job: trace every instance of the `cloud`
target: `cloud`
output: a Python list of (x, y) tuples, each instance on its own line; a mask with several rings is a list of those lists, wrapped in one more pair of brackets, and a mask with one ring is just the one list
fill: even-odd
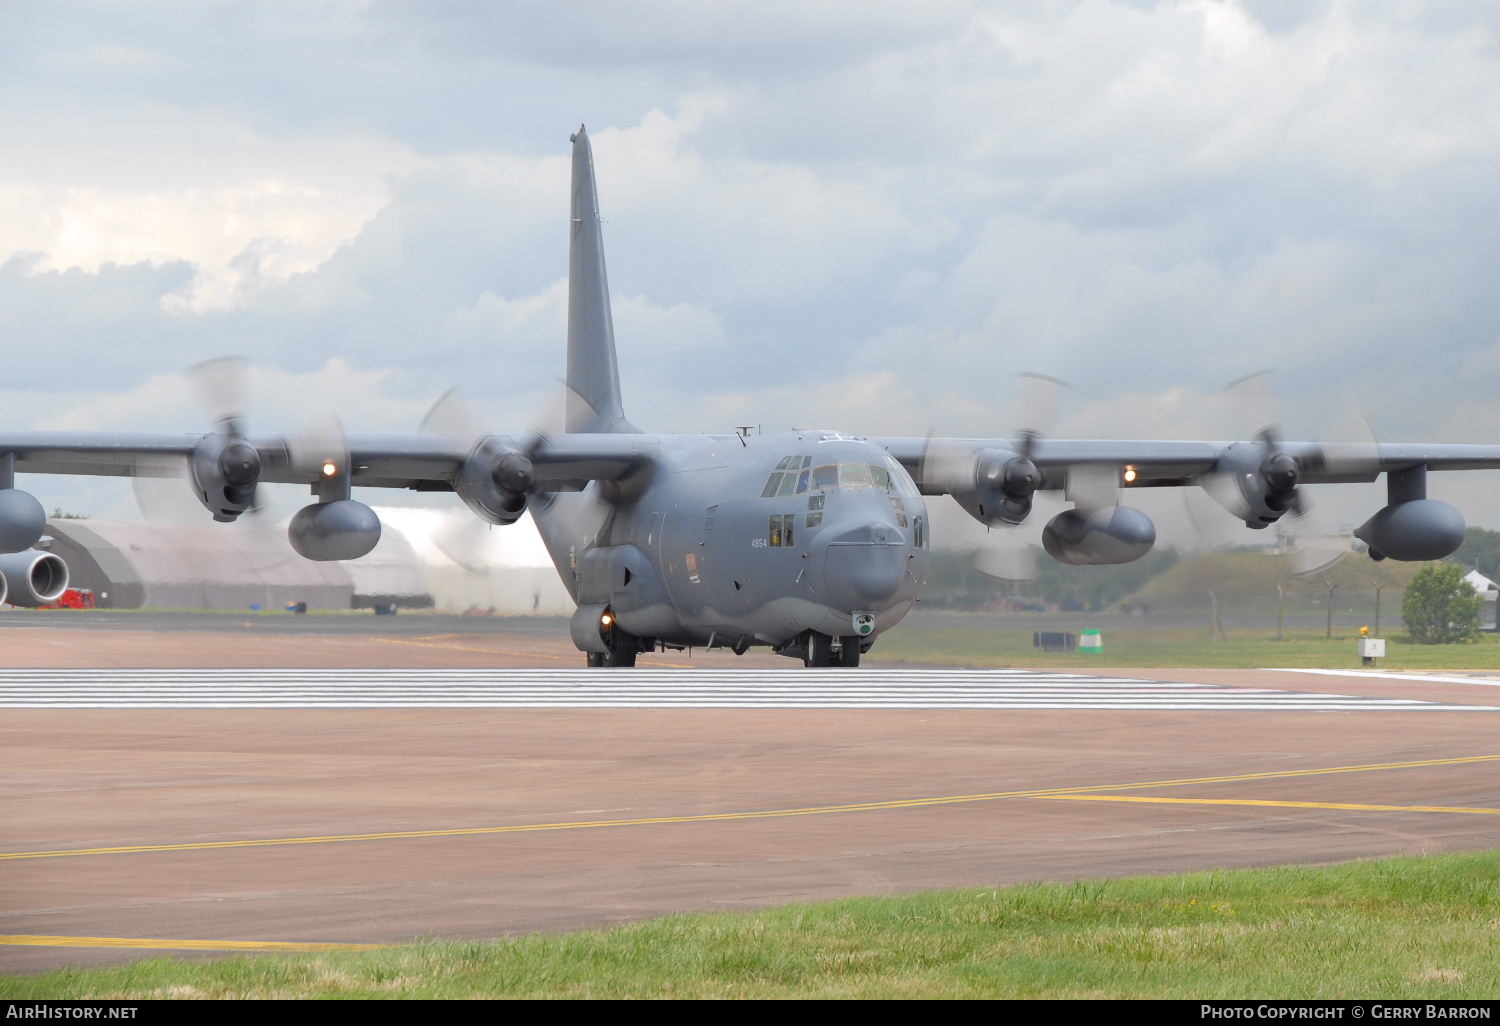
[[(390, 4), (130, 6), (65, 3), (0, 14), (0, 58), (9, 67), (0, 153), (0, 326), (16, 422), (98, 420), (110, 391), (134, 394), (192, 362), (228, 351), (251, 355), (297, 403), (332, 404), (331, 368), (347, 368), (351, 414), (409, 428), (430, 399), (457, 381), (506, 429), (529, 425), (563, 368), (568, 194), (566, 132), (588, 120), (597, 158), (627, 412), (646, 429), (721, 430), (736, 423), (833, 426), (874, 433), (1011, 433), (1016, 370), (1051, 372), (1074, 385), (1058, 433), (1187, 436), (1228, 379), (1274, 365), (1285, 429), (1314, 436), (1352, 404), (1368, 410), (1383, 439), (1493, 440), (1500, 373), (1496, 168), (1500, 158), (1493, 15), (1438, 5), (1072, 2), (1031, 7), (698, 5), (662, 0), (576, 19), (541, 5), (412, 7)], [(155, 395), (151, 423), (199, 424), (189, 405)]]

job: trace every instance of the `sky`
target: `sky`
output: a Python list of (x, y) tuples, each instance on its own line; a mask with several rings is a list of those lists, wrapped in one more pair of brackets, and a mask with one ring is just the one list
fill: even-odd
[[(1019, 426), (1017, 372), (1049, 373), (1070, 383), (1046, 429), (1057, 437), (1248, 438), (1273, 418), (1287, 438), (1500, 442), (1500, 9), (1491, 2), (1104, 2), (646, 2), (588, 5), (444, 2), (11, 2), (0, 4), (0, 403), (6, 429), (197, 431), (209, 427), (182, 368), (230, 352), (255, 363), (253, 429), (291, 430), (334, 411), (350, 432), (413, 431), (436, 396), (458, 384), (495, 432), (525, 431), (553, 409), (565, 353), (569, 133), (585, 122), (595, 146), (626, 413), (647, 431), (722, 432), (737, 424), (829, 427), (858, 433), (1010, 437)], [(30, 479), (45, 507), (124, 516), (130, 492), (120, 482)], [(1480, 526), (1500, 527), (1500, 474), (1435, 474), (1430, 488)], [(1319, 489), (1313, 517), (1351, 527), (1380, 506), (1382, 489)], [(1179, 495), (1143, 496), (1166, 541), (1188, 542)], [(1275, 373), (1260, 400), (1224, 396), (1227, 382), (1269, 368)]]

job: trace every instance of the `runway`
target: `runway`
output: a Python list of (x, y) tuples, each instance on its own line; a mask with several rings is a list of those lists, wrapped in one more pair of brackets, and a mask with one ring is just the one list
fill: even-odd
[[(1399, 711), (1498, 712), (1497, 707), (1401, 697), (1377, 697), (1017, 669), (865, 669), (860, 671), (789, 669), (655, 670), (642, 668), (623, 673), (592, 670), (378, 670), (282, 669), (224, 670), (208, 675), (199, 670), (83, 669), (0, 670), (0, 708), (319, 708), (340, 709), (420, 708), (1025, 709)], [(1470, 683), (1442, 676), (1435, 682)]]
[(419, 936), (480, 937), (601, 925), (670, 912), (746, 908), (851, 895), (1494, 847), (1500, 838), (1495, 724), (1500, 698), (1492, 680), (1350, 677), (1257, 671), (1103, 671), (1091, 674), (1004, 670), (727, 668), (723, 661), (688, 670), (595, 671), (420, 667), (372, 670), (16, 669), (0, 672), (0, 823), (0, 971), (19, 972), (169, 952), (192, 954), (401, 943)]

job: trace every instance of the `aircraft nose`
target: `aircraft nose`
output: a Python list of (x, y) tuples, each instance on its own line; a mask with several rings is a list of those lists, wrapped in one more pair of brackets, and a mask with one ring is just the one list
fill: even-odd
[(827, 596), (833, 606), (852, 611), (874, 609), (895, 596), (900, 589), (905, 575), (908, 552), (903, 533), (892, 524), (873, 522), (853, 526), (827, 539), (824, 573)]

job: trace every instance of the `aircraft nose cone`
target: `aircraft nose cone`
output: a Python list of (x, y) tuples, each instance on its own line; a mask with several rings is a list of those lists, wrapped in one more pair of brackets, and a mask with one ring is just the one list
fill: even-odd
[(902, 532), (892, 524), (870, 523), (850, 528), (828, 540), (824, 572), (827, 597), (834, 606), (851, 611), (875, 609), (896, 595), (900, 589), (906, 572), (907, 550)]

